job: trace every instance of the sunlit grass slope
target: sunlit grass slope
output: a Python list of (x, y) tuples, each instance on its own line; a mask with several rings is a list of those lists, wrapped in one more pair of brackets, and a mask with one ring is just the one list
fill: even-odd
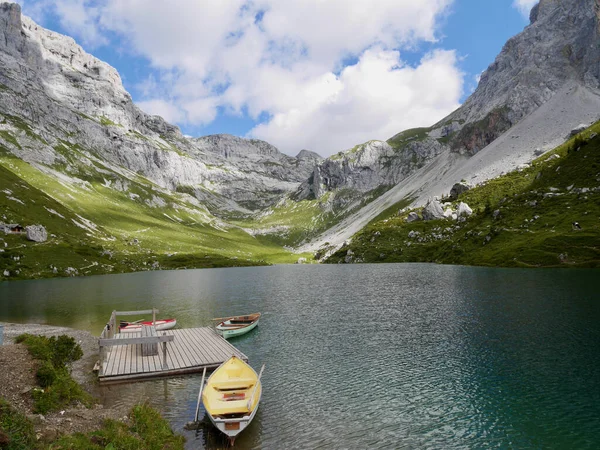
[(28, 241), (24, 235), (0, 234), (0, 279), (9, 279), (122, 272), (155, 269), (257, 265), (279, 262), (294, 262), (299, 258), (277, 244), (260, 241), (238, 227), (226, 224), (210, 214), (206, 208), (189, 195), (169, 192), (158, 187), (135, 173), (116, 173), (97, 160), (91, 159), (89, 153), (77, 157), (78, 148), (68, 148), (65, 144), (64, 155), (69, 159), (66, 166), (32, 166), (0, 147), (0, 222), (26, 225), (41, 224), (48, 230), (49, 240), (41, 244)]
[[(309, 199), (298, 201), (287, 198), (282, 199), (278, 204), (262, 212), (256, 216), (234, 221), (235, 224), (246, 229), (257, 237), (263, 243), (272, 245), (274, 244), (289, 247), (297, 247), (322, 233), (384, 193), (390, 187), (380, 187), (364, 194), (350, 189), (344, 189), (328, 192), (317, 199)], [(307, 254), (301, 256), (311, 259), (313, 255)]]
[[(538, 267), (600, 267), (600, 150), (600, 122), (561, 146), (534, 161), (530, 167), (501, 176), (462, 194), (454, 204), (465, 201), (475, 213), (463, 223), (451, 219), (406, 223), (408, 211), (374, 221), (354, 237), (349, 245), (344, 247), (331, 257), (328, 262), (424, 262), (492, 266)], [(579, 224), (579, 228), (573, 226), (574, 221)]]

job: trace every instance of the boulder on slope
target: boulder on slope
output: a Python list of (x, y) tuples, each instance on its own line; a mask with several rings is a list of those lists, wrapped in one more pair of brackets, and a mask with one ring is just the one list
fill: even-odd
[(427, 221), (431, 220), (435, 220), (444, 218), (444, 211), (441, 204), (438, 200), (430, 200), (425, 207), (422, 212), (423, 220)]
[(458, 196), (472, 188), (468, 183), (462, 182), (458, 182), (460, 183), (455, 183), (451, 189), (449, 195), (451, 200), (454, 201), (458, 199)]
[(421, 220), (417, 213), (413, 211), (414, 212), (410, 212), (407, 217), (406, 220), (407, 223), (410, 223)]
[(31, 225), (26, 227), (27, 239), (36, 242), (45, 242), (47, 239), (47, 232), (45, 228), (41, 225)]
[(472, 215), (473, 214), (473, 210), (465, 203), (464, 202), (460, 202), (457, 211), (458, 217), (468, 217)]
[(573, 137), (582, 132), (586, 130), (586, 129), (590, 126), (585, 124), (581, 124), (579, 125), (570, 131), (569, 138), (572, 137)]

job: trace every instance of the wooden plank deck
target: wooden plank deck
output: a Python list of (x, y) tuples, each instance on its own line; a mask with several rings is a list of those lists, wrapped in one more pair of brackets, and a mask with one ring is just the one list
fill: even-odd
[[(104, 348), (104, 356), (98, 378), (101, 383), (133, 381), (137, 380), (200, 372), (205, 368), (214, 369), (234, 355), (248, 362), (246, 356), (218, 334), (213, 328), (204, 327), (202, 328), (175, 329), (156, 333), (160, 336), (164, 334), (174, 336), (173, 342), (166, 342), (167, 354), (167, 366), (163, 368), (163, 344), (158, 344), (158, 354), (151, 356), (142, 356), (142, 344), (120, 345), (115, 345)], [(117, 333), (113, 339), (142, 338), (142, 332)]]

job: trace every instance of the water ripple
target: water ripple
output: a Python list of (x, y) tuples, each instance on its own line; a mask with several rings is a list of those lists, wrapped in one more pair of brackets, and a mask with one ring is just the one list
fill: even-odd
[[(157, 272), (66, 283), (10, 284), (12, 292), (2, 291), (3, 298), (12, 300), (20, 318), (26, 317), (29, 302), (32, 316), (43, 311), (48, 322), (90, 323), (100, 329), (112, 309), (143, 309), (149, 302), (169, 315), (176, 315), (181, 326), (208, 326), (211, 318), (236, 311), (264, 313), (257, 330), (232, 342), (249, 357), (255, 369), (265, 362), (262, 403), (253, 424), (236, 440), (236, 449), (333, 449), (600, 448), (600, 319), (600, 305), (597, 301), (598, 271), (550, 271), (502, 270), (408, 264), (367, 266), (288, 266), (200, 271)], [(104, 393), (108, 402), (125, 405), (148, 398), (158, 406), (176, 429), (188, 438), (188, 448), (226, 448), (226, 440), (205, 420), (197, 431), (185, 431), (183, 425), (194, 417), (200, 375), (107, 388)], [(89, 295), (89, 303), (79, 301)]]

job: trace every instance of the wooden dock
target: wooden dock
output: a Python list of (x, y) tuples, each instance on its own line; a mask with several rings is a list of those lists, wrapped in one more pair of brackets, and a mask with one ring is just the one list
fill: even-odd
[[(142, 332), (115, 333), (117, 315), (131, 315), (150, 312), (148, 311), (114, 312), (109, 323), (99, 339), (100, 351), (100, 360), (98, 376), (101, 383), (124, 382), (161, 377), (202, 372), (204, 368), (214, 369), (234, 355), (248, 362), (246, 356), (209, 327), (181, 329), (176, 329), (146, 333), (142, 337)], [(156, 346), (158, 351), (148, 352), (149, 346)]]

